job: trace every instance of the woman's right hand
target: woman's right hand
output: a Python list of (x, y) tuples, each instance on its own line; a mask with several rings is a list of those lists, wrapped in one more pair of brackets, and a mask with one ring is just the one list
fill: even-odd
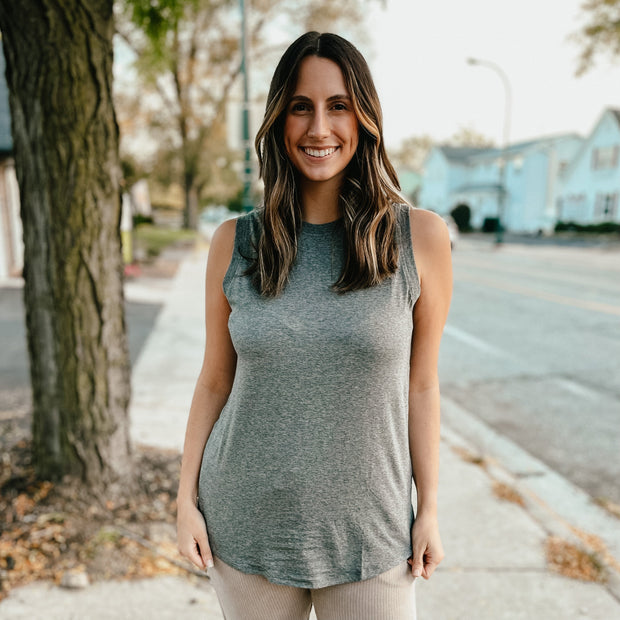
[(203, 516), (199, 509), (191, 502), (177, 504), (177, 541), (178, 549), (181, 555), (189, 560), (200, 569), (206, 569), (213, 566), (213, 558), (209, 544), (205, 521)]

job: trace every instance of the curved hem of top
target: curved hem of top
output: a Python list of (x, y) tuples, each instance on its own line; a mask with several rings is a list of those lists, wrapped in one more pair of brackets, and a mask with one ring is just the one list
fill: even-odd
[(278, 585), (289, 586), (313, 590), (348, 583), (355, 583), (368, 580), (378, 576), (394, 568), (411, 557), (411, 553), (406, 557), (395, 560), (390, 560), (387, 567), (381, 568), (364, 577), (363, 579), (355, 579), (339, 578), (335, 581), (329, 580), (308, 580), (282, 579), (269, 573), (263, 572), (258, 568), (254, 567), (243, 566), (234, 560), (230, 561), (221, 555), (214, 553), (216, 557), (233, 568), (246, 574), (257, 575), (261, 576), (271, 583)]

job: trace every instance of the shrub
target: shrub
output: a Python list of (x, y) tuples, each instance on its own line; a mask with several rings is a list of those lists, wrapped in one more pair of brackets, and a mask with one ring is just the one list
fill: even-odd
[(595, 224), (580, 224), (573, 222), (568, 222), (558, 221), (555, 226), (555, 232), (570, 231), (584, 233), (620, 233), (620, 223), (612, 222), (602, 222)]
[(458, 204), (450, 213), (456, 224), (460, 232), (466, 232), (471, 230), (470, 220), (471, 216), (471, 210), (469, 206), (465, 204)]

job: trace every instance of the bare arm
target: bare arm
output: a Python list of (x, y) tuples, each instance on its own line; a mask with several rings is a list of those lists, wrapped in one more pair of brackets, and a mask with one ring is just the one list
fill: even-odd
[(413, 554), (412, 568), (414, 576), (422, 576), (428, 579), (443, 557), (443, 552), (437, 526), (437, 496), (439, 461), (440, 419), (440, 399), (437, 367), (440, 341), (449, 310), (452, 291), (452, 268), (450, 243), (447, 227), (440, 217), (431, 212), (415, 209), (410, 213), (413, 245), (420, 282), (421, 292), (414, 309), (414, 332), (411, 355), (409, 401), (409, 444), (414, 480), (417, 492), (417, 504), (416, 521), (412, 532)]
[(203, 363), (196, 385), (189, 414), (185, 438), (177, 500), (177, 533), (179, 552), (200, 568), (206, 568), (212, 561), (204, 520), (196, 505), (199, 473), (204, 449), (210, 433), (226, 402), (232, 386), (236, 365), (236, 354), (231, 341), (227, 323), (231, 310), (222, 288), (223, 279), (232, 257), (236, 220), (228, 220), (219, 227), (214, 234), (208, 256), (205, 287), (206, 342)]

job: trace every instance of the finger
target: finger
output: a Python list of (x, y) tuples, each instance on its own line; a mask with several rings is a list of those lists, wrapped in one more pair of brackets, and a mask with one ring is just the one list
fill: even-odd
[(423, 561), (423, 551), (418, 550), (414, 552), (411, 564), (412, 568), (412, 574), (414, 578), (420, 577), (423, 573), (424, 568)]
[(196, 545), (197, 553), (205, 569), (213, 567), (213, 558), (208, 539), (206, 535), (202, 536), (199, 536), (196, 541)]
[(438, 564), (435, 562), (428, 562), (424, 567), (422, 575), (425, 580), (429, 580), (431, 576), (437, 567)]

